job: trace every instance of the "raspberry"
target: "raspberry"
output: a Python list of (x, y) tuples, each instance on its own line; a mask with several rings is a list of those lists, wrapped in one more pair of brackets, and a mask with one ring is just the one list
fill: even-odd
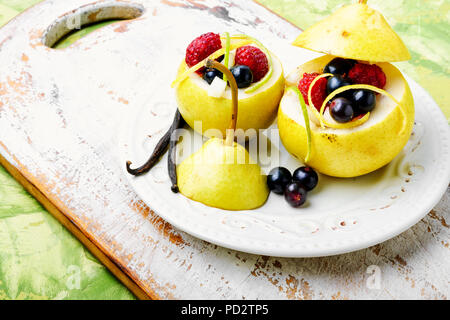
[[(327, 78), (320, 78), (314, 85), (311, 94), (312, 101), (315, 107), (319, 112), (324, 100), (327, 96), (326, 88), (327, 84)], [(303, 76), (298, 85), (298, 88), (302, 94), (305, 101), (308, 105), (308, 91), (312, 81), (320, 74), (316, 73), (304, 73)]]
[[(210, 32), (202, 35), (198, 37), (191, 42), (187, 48), (186, 53), (185, 61), (188, 67), (192, 67), (203, 60), (216, 51), (222, 48), (222, 44), (221, 42), (220, 35), (215, 33)], [(196, 71), (199, 74), (203, 74), (205, 68), (203, 67)]]
[(266, 56), (259, 48), (252, 46), (244, 46), (237, 49), (235, 57), (235, 63), (238, 65), (243, 65), (247, 66), (251, 69), (253, 76), (253, 82), (257, 82), (265, 76), (269, 70), (268, 60)]
[(372, 85), (381, 89), (383, 89), (386, 83), (386, 76), (380, 67), (374, 64), (369, 64), (357, 63), (349, 72), (348, 77), (353, 83), (358, 84), (363, 84)]

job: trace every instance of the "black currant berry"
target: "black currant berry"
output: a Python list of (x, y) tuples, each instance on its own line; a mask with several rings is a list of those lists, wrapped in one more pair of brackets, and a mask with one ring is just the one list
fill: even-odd
[(295, 181), (288, 184), (285, 189), (285, 198), (286, 200), (291, 206), (296, 208), (301, 206), (306, 202), (307, 196), (307, 192), (305, 188), (299, 182)]
[(350, 100), (340, 97), (333, 100), (332, 101), (330, 105), (330, 113), (334, 120), (340, 123), (345, 123), (351, 121), (354, 115), (354, 108)]
[(319, 178), (318, 177), (317, 173), (310, 167), (301, 167), (294, 171), (293, 177), (293, 181), (296, 181), (303, 185), (307, 191), (311, 191), (312, 190), (317, 186)]
[(278, 194), (283, 194), (285, 189), (286, 185), (291, 182), (292, 178), (292, 176), (289, 170), (283, 167), (279, 167), (272, 169), (267, 177), (267, 184), (270, 190)]
[[(348, 80), (339, 75), (335, 75), (335, 76), (329, 78), (327, 82), (327, 94), (329, 94), (338, 89), (345, 86), (351, 85), (352, 83)], [(349, 95), (348, 92), (343, 92), (343, 93), (336, 95), (339, 96), (345, 96)]]
[(337, 75), (347, 75), (352, 67), (356, 64), (355, 60), (340, 58), (335, 58), (328, 63), (323, 70), (323, 73), (331, 73)]
[(211, 84), (216, 76), (220, 77), (221, 79), (223, 78), (223, 74), (219, 71), (215, 69), (211, 68), (212, 69), (206, 69), (203, 75), (203, 79), (209, 84)]
[(236, 66), (232, 67), (230, 71), (231, 71), (236, 80), (238, 88), (246, 88), (250, 86), (253, 80), (253, 75), (251, 70), (248, 66), (242, 65), (234, 65)]
[(352, 99), (355, 109), (357, 113), (361, 114), (373, 111), (375, 107), (376, 103), (376, 96), (374, 92), (368, 90), (364, 90), (363, 89), (359, 90), (356, 90), (353, 92)]

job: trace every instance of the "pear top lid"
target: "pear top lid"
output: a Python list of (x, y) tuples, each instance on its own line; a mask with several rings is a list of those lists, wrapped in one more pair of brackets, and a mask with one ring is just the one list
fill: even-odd
[(402, 40), (390, 26), (381, 13), (367, 6), (366, 1), (359, 1), (361, 2), (342, 7), (328, 17), (309, 28), (299, 35), (293, 43), (293, 45), (315, 51), (329, 54), (340, 57), (373, 62), (388, 62), (409, 60), (411, 57), (409, 52)]

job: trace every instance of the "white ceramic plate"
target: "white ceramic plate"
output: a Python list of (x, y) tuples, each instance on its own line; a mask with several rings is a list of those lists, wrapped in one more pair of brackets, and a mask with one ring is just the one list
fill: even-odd
[[(321, 175), (319, 186), (311, 193), (305, 206), (299, 209), (292, 209), (281, 196), (271, 194), (266, 204), (257, 210), (234, 212), (211, 208), (171, 192), (167, 171), (167, 160), (166, 155), (155, 168), (145, 176), (134, 177), (123, 171), (131, 184), (145, 203), (164, 219), (176, 227), (192, 235), (215, 244), (240, 251), (271, 256), (290, 257), (310, 257), (340, 254), (365, 248), (392, 238), (414, 225), (436, 205), (446, 190), (450, 179), (450, 136), (448, 124), (440, 109), (428, 94), (411, 79), (407, 79), (414, 95), (416, 110), (416, 121), (413, 135), (404, 150), (388, 165), (377, 171), (362, 177), (350, 179), (337, 179)], [(159, 139), (170, 125), (175, 108), (174, 93), (169, 87), (171, 77), (156, 96), (127, 120), (120, 132), (120, 161), (123, 168), (126, 160), (132, 160), (135, 165), (144, 163)], [(303, 50), (287, 48), (280, 57), (287, 70), (312, 58), (312, 54)], [(272, 154), (280, 154), (280, 164), (292, 170), (302, 165), (285, 150), (277, 137), (272, 137)], [(263, 168), (268, 173), (272, 165), (266, 164)], [(199, 142), (202, 137), (195, 135)], [(197, 143), (197, 150), (202, 143)], [(189, 154), (184, 154), (181, 159)]]

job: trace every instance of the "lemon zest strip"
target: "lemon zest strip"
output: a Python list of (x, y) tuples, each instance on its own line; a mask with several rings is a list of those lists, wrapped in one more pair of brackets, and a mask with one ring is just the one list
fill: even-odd
[[(229, 64), (230, 46), (230, 36), (228, 32), (226, 32), (224, 33), (225, 37), (225, 52), (224, 61), (224, 65), (227, 69), (229, 68)], [(227, 82), (227, 78), (225, 74), (223, 74), (223, 81)]]
[(304, 100), (303, 96), (297, 87), (293, 86), (287, 88), (287, 91), (291, 91), (295, 92), (298, 97), (300, 103), (303, 116), (305, 123), (306, 132), (307, 136), (307, 153), (305, 157), (305, 163), (306, 165), (309, 161), (311, 156), (312, 146), (312, 141), (310, 125), (310, 121), (308, 113), (306, 104)]
[[(207, 60), (210, 59), (214, 60), (221, 56), (221, 55), (225, 53), (226, 48), (221, 48), (213, 53), (209, 56), (184, 72), (173, 81), (171, 85), (172, 88), (176, 87), (177, 85), (183, 81), (192, 73), (198, 70), (202, 67), (205, 66)], [(249, 40), (245, 40), (233, 45), (230, 45), (230, 50), (231, 50), (248, 44), (252, 42)]]
[(326, 107), (327, 103), (337, 95), (345, 91), (355, 89), (361, 89), (370, 90), (379, 93), (388, 97), (394, 101), (397, 105), (402, 113), (403, 119), (403, 125), (399, 135), (402, 135), (405, 129), (406, 125), (406, 113), (402, 107), (399, 101), (388, 92), (377, 87), (371, 85), (361, 84), (355, 84), (342, 87), (330, 93), (324, 101), (321, 107), (320, 112), (320, 116), (324, 124), (329, 127), (339, 129), (356, 127), (366, 122), (369, 119), (370, 113), (369, 111), (363, 118), (343, 124), (333, 124), (329, 123), (323, 118), (323, 114)]

